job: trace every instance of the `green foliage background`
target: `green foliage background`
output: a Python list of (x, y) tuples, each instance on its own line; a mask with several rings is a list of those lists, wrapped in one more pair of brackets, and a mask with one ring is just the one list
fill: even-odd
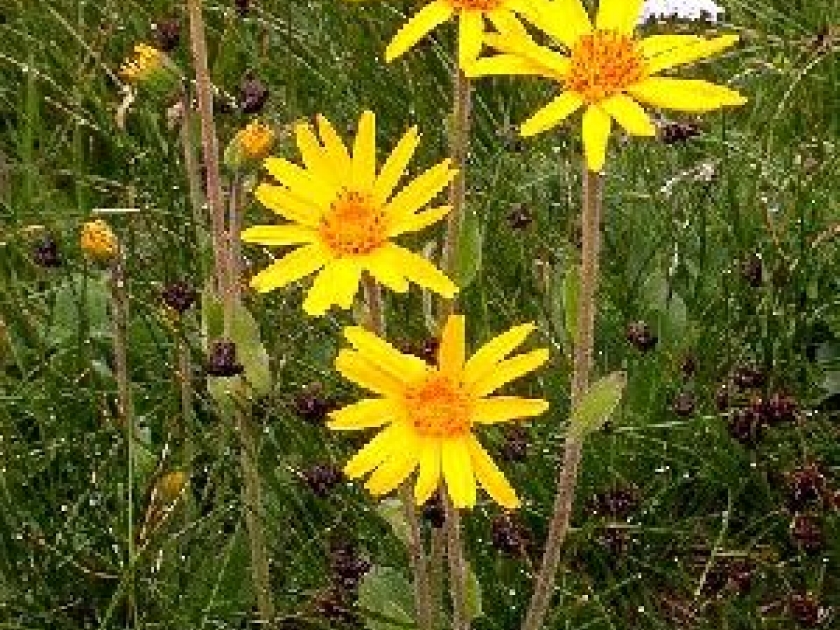
[[(548, 628), (791, 628), (790, 597), (808, 591), (824, 606), (823, 628), (837, 623), (840, 598), (838, 507), (814, 506), (826, 539), (818, 553), (803, 554), (790, 539), (789, 471), (807, 462), (819, 461), (830, 488), (840, 490), (840, 449), (837, 444), (840, 397), (840, 215), (840, 112), (840, 6), (836, 0), (729, 0), (724, 31), (737, 25), (743, 42), (735, 52), (691, 72), (734, 84), (751, 98), (746, 108), (702, 119), (703, 136), (683, 145), (613, 139), (606, 186), (597, 372), (628, 371), (626, 398), (607, 430), (589, 439), (567, 559)], [(135, 514), (142, 520), (152, 485), (163, 472), (187, 469), (193, 479), (186, 499), (142, 550), (136, 569), (140, 626), (151, 628), (244, 628), (252, 609), (236, 438), (220, 419), (202, 378), (198, 315), (174, 328), (160, 310), (159, 289), (167, 282), (186, 278), (200, 289), (207, 258), (196, 240), (176, 131), (167, 128), (164, 104), (140, 98), (120, 130), (114, 116), (122, 97), (115, 71), (135, 42), (149, 39), (153, 20), (183, 13), (181, 3), (160, 1), (0, 0), (0, 628), (123, 628), (126, 578), (126, 433), (117, 425), (112, 340), (105, 273), (84, 262), (77, 245), (79, 225), (97, 208), (137, 208), (108, 216), (126, 246), (131, 310), (129, 358), (136, 411), (144, 440), (137, 457)], [(548, 87), (536, 81), (503, 78), (482, 81), (475, 91), (468, 202), (482, 239), (482, 264), (462, 300), (473, 342), (483, 341), (517, 321), (536, 320), (542, 343), (555, 350), (551, 366), (518, 388), (552, 401), (550, 414), (528, 425), (529, 459), (502, 465), (526, 501), (520, 518), (532, 530), (536, 548), (529, 561), (506, 557), (491, 545), (491, 521), (500, 512), (486, 501), (465, 518), (469, 558), (480, 583), (483, 615), (474, 620), (477, 629), (515, 628), (524, 610), (553, 498), (554, 471), (568, 411), (568, 344), (564, 331), (563, 278), (576, 259), (580, 145), (572, 126), (527, 142), (515, 141), (514, 127), (548, 97)], [(256, 0), (243, 18), (230, 0), (206, 2), (213, 80), (232, 99), (249, 71), (272, 90), (266, 116), (279, 126), (321, 112), (347, 131), (364, 107), (376, 111), (380, 146), (391, 146), (408, 125), (417, 123), (423, 134), (416, 170), (445, 156), (451, 93), (451, 24), (395, 65), (382, 63), (384, 45), (413, 6), (406, 3)], [(352, 536), (372, 563), (404, 573), (407, 561), (402, 544), (359, 487), (347, 484), (318, 499), (301, 480), (301, 471), (316, 463), (342, 463), (358, 442), (298, 418), (292, 403), (303, 387), (317, 381), (336, 400), (351, 401), (355, 393), (330, 370), (348, 313), (304, 320), (300, 287), (247, 300), (271, 357), (272, 387), (253, 409), (262, 429), (260, 457), (275, 602), (283, 615), (305, 627), (336, 627), (313, 609), (312, 598), (326, 587), (328, 540)], [(742, 364), (755, 364), (767, 373), (766, 393), (786, 390), (802, 408), (798, 422), (771, 428), (755, 450), (735, 443), (713, 401), (717, 388)], [(198, 399), (190, 434), (196, 453), (189, 461), (171, 429), (181, 421), (174, 355), (178, 339), (193, 346)], [(389, 332), (394, 339), (421, 341), (426, 335), (420, 298), (388, 298)], [(610, 522), (587, 509), (593, 493), (634, 486), (641, 502), (628, 521)], [(743, 594), (703, 587), (731, 559), (747, 559), (754, 568), (752, 587)], [(38, 268), (30, 256), (38, 231), (42, 225), (58, 239), (65, 265), (52, 271)], [(656, 350), (642, 354), (625, 340), (626, 326), (645, 319), (660, 337)], [(742, 262), (755, 253), (763, 260), (764, 282), (753, 288), (741, 274)], [(235, 112), (217, 117), (223, 145), (248, 118)], [(516, 203), (535, 215), (531, 228), (512, 230), (506, 217)], [(670, 404), (679, 391), (696, 395), (697, 410), (678, 418)], [(266, 222), (270, 215), (251, 200), (245, 224)], [(190, 74), (185, 31), (173, 58)], [(603, 542), (618, 530), (627, 540), (620, 554)], [(496, 454), (505, 434), (494, 429), (483, 436)], [(680, 367), (688, 355), (697, 363), (696, 375), (685, 376)], [(266, 263), (262, 252), (248, 248), (251, 269)], [(294, 159), (293, 145), (285, 139), (277, 151)]]

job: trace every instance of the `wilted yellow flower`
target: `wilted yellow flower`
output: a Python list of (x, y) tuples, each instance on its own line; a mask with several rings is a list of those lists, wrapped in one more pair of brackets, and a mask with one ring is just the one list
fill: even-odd
[(107, 261), (113, 258), (117, 255), (119, 248), (119, 243), (116, 236), (108, 224), (103, 219), (97, 219), (85, 223), (82, 228), (80, 240), (81, 249), (86, 255), (95, 260), (102, 261)]
[(476, 481), (503, 507), (513, 509), (520, 505), (516, 493), (473, 433), (474, 427), (540, 415), (549, 408), (546, 400), (490, 395), (506, 384), (542, 366), (549, 357), (547, 349), (535, 350), (509, 358), (535, 328), (533, 324), (520, 325), (492, 339), (467, 360), (465, 345), (465, 318), (456, 314), (449, 318), (443, 330), (436, 367), (415, 356), (403, 354), (386, 341), (360, 327), (345, 327), (345, 336), (354, 348), (340, 351), (335, 363), (338, 371), (346, 378), (381, 397), (366, 399), (331, 413), (329, 427), (335, 430), (358, 430), (385, 427), (349, 461), (344, 471), (349, 478), (357, 478), (371, 473), (365, 487), (374, 495), (386, 494), (401, 484), (419, 466), (414, 492), (416, 503), (425, 504), (443, 480), (455, 507), (473, 507), (476, 502)]
[(133, 50), (133, 54), (124, 61), (119, 74), (128, 83), (149, 88), (155, 91), (167, 92), (173, 89), (180, 78), (176, 67), (170, 58), (163, 52), (147, 44), (136, 44)]
[(224, 156), (225, 165), (230, 168), (237, 169), (247, 165), (256, 163), (267, 157), (274, 144), (276, 137), (272, 128), (268, 125), (254, 120), (236, 134), (226, 149)]
[(409, 20), (398, 32), (386, 49), (386, 61), (390, 62), (402, 55), (436, 27), (457, 14), (459, 21), (458, 64), (463, 68), (475, 61), (480, 52), (485, 34), (484, 30), (485, 18), (495, 25), (504, 20), (515, 20), (514, 11), (525, 13), (529, 12), (529, 0), (433, 0)]
[(602, 0), (594, 26), (580, 0), (532, 0), (532, 9), (525, 17), (559, 43), (563, 50), (538, 45), (516, 19), (496, 20), (497, 34), (487, 36), (486, 41), (501, 54), (478, 60), (465, 70), (469, 76), (516, 74), (543, 76), (559, 84), (560, 94), (521, 125), (522, 136), (530, 136), (552, 128), (583, 107), (582, 133), (588, 168), (597, 172), (602, 170), (613, 119), (631, 135), (655, 136), (654, 124), (639, 103), (667, 109), (691, 112), (704, 112), (744, 104), (747, 100), (736, 91), (707, 81), (655, 76), (662, 72), (714, 55), (738, 42), (737, 34), (707, 39), (692, 35), (655, 35), (642, 39), (635, 38), (633, 34), (644, 0)]
[(457, 290), (455, 284), (425, 258), (397, 245), (392, 239), (404, 234), (421, 230), (441, 220), (451, 209), (447, 206), (423, 210), (449, 183), (455, 174), (448, 159), (434, 166), (394, 193), (419, 142), (418, 129), (412, 128), (403, 137), (377, 173), (374, 113), (366, 111), (361, 116), (351, 155), (330, 122), (322, 116), (317, 117), (320, 140), (308, 123), (299, 123), (295, 129), (297, 143), (304, 164), (303, 168), (276, 156), (265, 160), (265, 168), (281, 185), (263, 183), (254, 191), (258, 201), (292, 223), (250, 227), (242, 232), (243, 241), (271, 246), (300, 246), (252, 278), (251, 286), (261, 292), (274, 290), (318, 271), (317, 276), (303, 305), (309, 315), (323, 315), (333, 304), (346, 309), (352, 306), (363, 271), (369, 271), (383, 286), (398, 292), (408, 291), (409, 280), (450, 299)]

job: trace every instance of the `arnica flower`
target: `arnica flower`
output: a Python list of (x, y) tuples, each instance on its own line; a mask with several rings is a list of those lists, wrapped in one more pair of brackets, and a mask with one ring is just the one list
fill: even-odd
[(413, 495), (418, 505), (427, 502), (443, 480), (454, 505), (461, 508), (475, 506), (477, 481), (496, 502), (508, 509), (518, 508), (519, 502), (514, 490), (472, 432), (474, 427), (541, 415), (549, 408), (547, 401), (510, 396), (490, 396), (504, 385), (542, 366), (548, 360), (548, 350), (540, 349), (509, 357), (535, 328), (533, 324), (520, 325), (489, 341), (467, 360), (465, 353), (465, 318), (453, 314), (443, 329), (436, 367), (417, 357), (401, 353), (390, 344), (360, 327), (348, 327), (343, 334), (354, 348), (341, 350), (334, 364), (343, 376), (381, 397), (366, 399), (331, 413), (329, 427), (335, 430), (357, 430), (385, 427), (349, 461), (344, 470), (349, 479), (371, 474), (364, 486), (374, 495), (383, 495), (395, 489), (419, 468)]
[(82, 227), (80, 242), (81, 249), (87, 256), (96, 261), (103, 262), (107, 262), (113, 259), (117, 254), (119, 250), (119, 243), (116, 236), (108, 224), (103, 219), (97, 219), (85, 223)]
[(268, 156), (275, 142), (276, 136), (272, 128), (256, 120), (251, 122), (244, 128), (238, 131), (227, 147), (224, 154), (224, 162), (227, 167), (235, 170), (259, 163)]
[(433, 0), (409, 20), (398, 32), (386, 48), (386, 61), (391, 62), (406, 52), (436, 27), (457, 14), (459, 19), (458, 61), (460, 68), (465, 68), (478, 57), (485, 37), (484, 24), (486, 18), (499, 29), (498, 23), (502, 20), (515, 20), (514, 11), (525, 13), (529, 11), (529, 0)]
[(582, 132), (587, 164), (590, 170), (600, 172), (604, 164), (613, 119), (630, 135), (655, 136), (656, 127), (640, 104), (687, 112), (703, 112), (744, 104), (747, 100), (736, 91), (707, 81), (658, 76), (662, 72), (714, 55), (734, 45), (738, 40), (737, 35), (726, 35), (708, 39), (693, 35), (655, 35), (642, 39), (635, 39), (634, 32), (643, 0), (602, 0), (594, 26), (579, 0), (532, 0), (532, 10), (525, 17), (563, 46), (562, 52), (538, 45), (517, 20), (497, 20), (499, 33), (487, 36), (487, 42), (501, 53), (478, 61), (465, 70), (469, 76), (516, 74), (536, 75), (554, 80), (560, 85), (561, 93), (521, 125), (522, 136), (531, 136), (554, 127), (584, 106)]
[(410, 281), (450, 299), (457, 291), (455, 284), (425, 258), (395, 244), (392, 239), (406, 233), (419, 231), (443, 218), (451, 209), (447, 206), (422, 210), (456, 175), (448, 159), (431, 167), (393, 195), (420, 140), (416, 128), (409, 129), (377, 173), (374, 113), (367, 111), (361, 115), (351, 155), (330, 122), (322, 116), (316, 118), (320, 140), (307, 122), (295, 126), (296, 141), (304, 164), (303, 168), (276, 156), (265, 160), (265, 168), (281, 185), (263, 183), (254, 191), (258, 201), (291, 223), (268, 226), (254, 226), (243, 231), (242, 240), (272, 246), (300, 246), (254, 276), (250, 285), (261, 293), (279, 288), (319, 271), (303, 305), (305, 312), (314, 316), (323, 315), (333, 304), (345, 309), (351, 308), (363, 272), (367, 271), (384, 286), (397, 292), (407, 292)]
[(180, 79), (180, 74), (175, 64), (164, 52), (150, 45), (141, 43), (136, 45), (133, 50), (133, 54), (124, 61), (119, 73), (125, 81), (135, 86), (142, 87), (161, 94), (168, 94), (176, 88)]

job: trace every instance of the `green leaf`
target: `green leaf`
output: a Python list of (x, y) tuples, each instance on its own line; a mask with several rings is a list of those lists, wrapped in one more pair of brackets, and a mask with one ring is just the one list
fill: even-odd
[(482, 602), (482, 592), (480, 583), (476, 573), (468, 562), (467, 567), (466, 602), (466, 610), (468, 618), (472, 621), (483, 615)]
[(581, 286), (579, 266), (576, 265), (568, 268), (563, 277), (563, 287), (562, 287), (564, 315), (564, 327), (570, 347), (573, 345), (577, 335), (578, 319), (578, 309)]
[(359, 587), (359, 603), (365, 614), (365, 626), (370, 630), (410, 630), (417, 627), (414, 617), (413, 592), (410, 582), (398, 570), (388, 567), (374, 566), (363, 578)]
[(110, 295), (107, 276), (103, 274), (88, 277), (83, 274), (72, 274), (57, 287), (51, 317), (51, 323), (47, 339), (56, 345), (79, 336), (80, 332), (84, 332), (91, 338), (109, 338), (112, 334), (112, 327), (108, 311)]
[(475, 279), (482, 266), (482, 237), (480, 221), (474, 212), (466, 211), (459, 236), (458, 249), (454, 280), (460, 289), (468, 287)]
[(380, 502), (376, 508), (377, 513), (389, 524), (397, 538), (407, 546), (409, 542), (409, 525), (406, 519), (404, 507), (402, 501), (395, 499), (387, 499)]
[[(230, 340), (236, 344), (237, 360), (244, 366), (244, 377), (253, 396), (267, 395), (271, 389), (271, 378), (268, 352), (261, 340), (259, 326), (256, 320), (244, 305), (238, 304), (234, 308), (230, 331)], [(205, 289), (202, 300), (202, 332), (206, 349), (214, 340), (222, 338), (224, 331), (224, 308), (223, 303), (212, 290)], [(218, 396), (226, 396), (242, 390), (240, 377), (232, 378), (210, 378), (208, 384), (208, 389), (218, 402)]]
[(613, 413), (621, 398), (626, 384), (626, 373), (619, 371), (602, 378), (592, 385), (578, 405), (573, 409), (569, 423), (569, 432), (577, 437), (583, 438), (601, 428)]

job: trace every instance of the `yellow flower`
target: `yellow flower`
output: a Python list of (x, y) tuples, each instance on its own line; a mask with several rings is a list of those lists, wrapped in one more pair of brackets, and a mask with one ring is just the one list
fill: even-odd
[(417, 128), (409, 129), (377, 173), (374, 113), (367, 111), (362, 114), (351, 154), (327, 119), (319, 115), (317, 121), (320, 140), (307, 122), (295, 126), (296, 139), (304, 168), (276, 156), (265, 160), (265, 168), (281, 185), (263, 183), (254, 191), (258, 200), (291, 223), (272, 226), (254, 226), (242, 232), (243, 241), (271, 246), (302, 245), (256, 275), (250, 285), (260, 293), (281, 287), (320, 270), (302, 306), (309, 315), (323, 315), (333, 304), (346, 309), (351, 307), (363, 271), (369, 272), (384, 286), (398, 292), (406, 292), (410, 280), (449, 299), (458, 291), (453, 282), (422, 256), (396, 245), (392, 239), (406, 233), (419, 231), (443, 218), (451, 209), (447, 206), (420, 211), (454, 178), (455, 172), (446, 160), (428, 169), (393, 195), (419, 142)]
[(548, 360), (548, 350), (539, 349), (509, 358), (535, 328), (533, 324), (520, 325), (489, 341), (467, 360), (465, 349), (465, 321), (463, 316), (455, 315), (449, 318), (443, 330), (436, 366), (431, 366), (418, 357), (402, 354), (390, 344), (360, 327), (346, 327), (345, 336), (354, 348), (341, 350), (334, 364), (343, 376), (380, 396), (366, 399), (331, 413), (330, 429), (339, 430), (356, 430), (385, 427), (347, 463), (344, 472), (349, 478), (357, 478), (372, 472), (365, 486), (373, 495), (384, 495), (399, 486), (415, 469), (419, 469), (413, 493), (417, 504), (425, 504), (443, 480), (455, 507), (472, 507), (476, 503), (476, 480), (497, 503), (510, 510), (518, 507), (519, 501), (513, 489), (473, 433), (474, 426), (493, 424), (543, 414), (549, 406), (545, 400), (490, 395), (504, 385), (542, 366)]
[(225, 151), (224, 158), (224, 163), (230, 168), (236, 169), (246, 165), (256, 163), (267, 157), (275, 141), (276, 136), (272, 128), (256, 120), (251, 122), (244, 128), (237, 132)]
[(122, 78), (129, 83), (146, 87), (156, 91), (165, 92), (174, 89), (179, 78), (177, 68), (168, 56), (163, 52), (149, 45), (141, 43), (136, 45), (133, 50), (133, 55), (124, 61), (119, 73)]
[(498, 28), (499, 21), (515, 19), (513, 11), (527, 13), (529, 9), (529, 0), (433, 0), (409, 20), (398, 32), (386, 48), (386, 61), (390, 62), (402, 55), (436, 27), (457, 14), (459, 19), (458, 63), (461, 68), (465, 68), (478, 57), (485, 37), (484, 22), (486, 18)]
[(601, 0), (594, 26), (579, 0), (533, 0), (532, 10), (525, 17), (563, 46), (563, 52), (538, 45), (517, 20), (497, 20), (498, 34), (487, 35), (487, 42), (501, 54), (479, 60), (466, 69), (468, 75), (530, 74), (552, 79), (560, 85), (561, 93), (521, 125), (522, 136), (532, 136), (555, 126), (584, 106), (582, 133), (587, 163), (590, 170), (600, 172), (603, 167), (613, 119), (630, 135), (655, 136), (654, 124), (639, 103), (662, 108), (690, 112), (704, 112), (744, 104), (747, 100), (735, 90), (705, 81), (656, 76), (660, 73), (719, 53), (737, 42), (737, 34), (707, 39), (692, 35), (655, 35), (642, 39), (634, 38), (634, 29), (644, 0)]
[(108, 261), (116, 256), (119, 248), (119, 243), (116, 236), (108, 224), (103, 219), (98, 219), (85, 223), (82, 227), (80, 242), (81, 250), (92, 259), (100, 261)]

